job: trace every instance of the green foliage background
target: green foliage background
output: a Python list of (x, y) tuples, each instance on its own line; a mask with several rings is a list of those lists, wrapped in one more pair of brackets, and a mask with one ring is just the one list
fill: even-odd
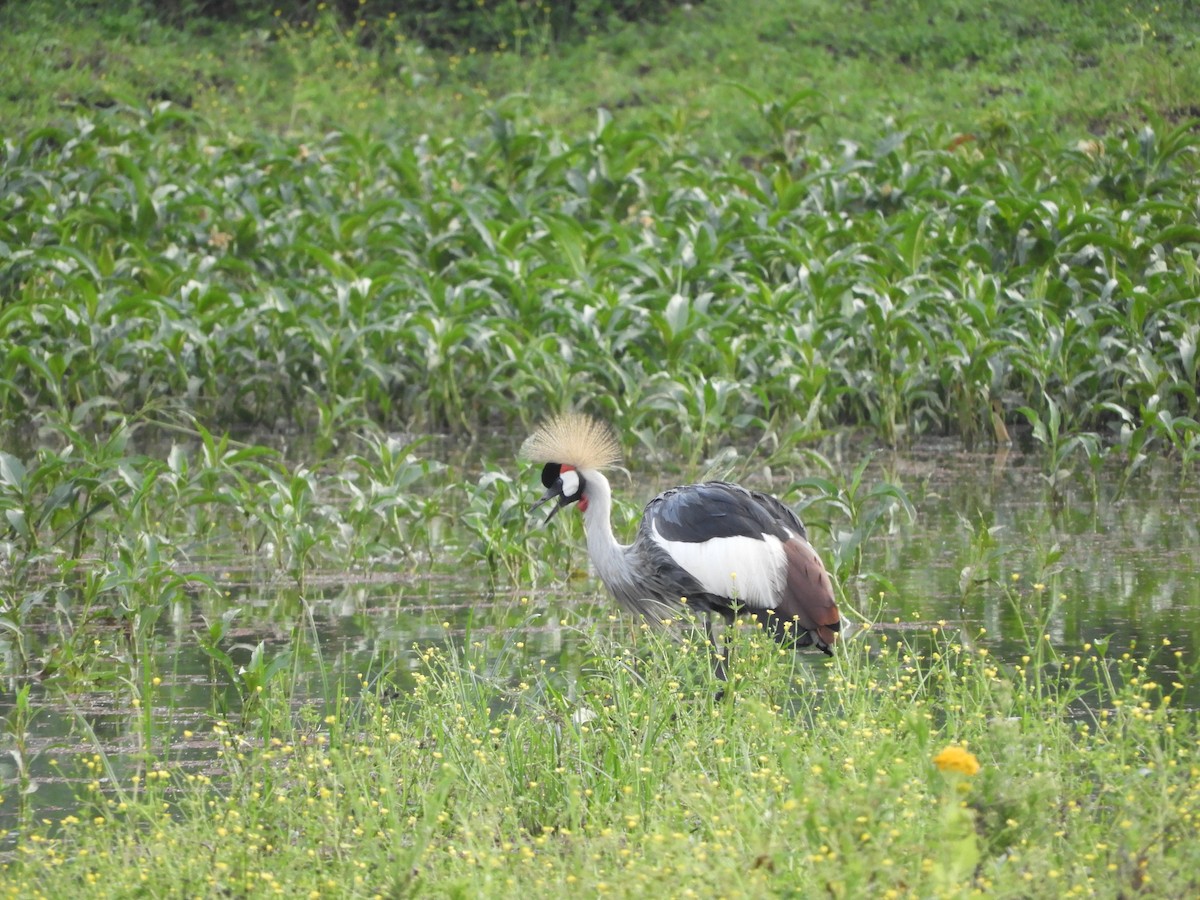
[(923, 433), (991, 437), (993, 411), (1013, 422), (1023, 408), (1040, 421), (1062, 413), (1061, 432), (1091, 430), (1122, 441), (1193, 448), (1197, 417), (1200, 231), (1193, 198), (1198, 140), (1188, 125), (1148, 127), (1066, 147), (959, 138), (942, 130), (889, 133), (872, 146), (845, 145), (839, 153), (785, 152), (759, 163), (705, 158), (601, 114), (596, 131), (573, 142), (498, 116), (489, 131), (468, 139), (367, 139), (336, 133), (314, 143), (265, 137), (222, 143), (192, 117), (166, 105), (149, 114), (121, 110), (67, 127), (33, 130), (2, 159), (9, 206), (2, 233), (4, 309), (0, 324), (0, 409), (10, 422), (29, 421), (46, 409), (136, 412), (149, 405), (194, 415), (211, 426), (310, 427), (332, 403), (386, 423), (438, 430), (512, 426), (579, 401), (637, 431), (664, 414), (682, 419), (698, 453), (712, 434), (866, 425), (888, 443)]

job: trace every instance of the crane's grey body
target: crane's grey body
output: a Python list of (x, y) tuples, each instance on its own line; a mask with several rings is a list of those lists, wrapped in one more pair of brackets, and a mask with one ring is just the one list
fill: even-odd
[(556, 500), (547, 521), (563, 508), (576, 502), (583, 516), (590, 558), (601, 580), (623, 608), (656, 622), (677, 615), (684, 605), (703, 613), (717, 613), (728, 621), (741, 612), (756, 617), (782, 642), (799, 646), (814, 645), (829, 654), (841, 625), (831, 582), (797, 515), (775, 498), (724, 482), (707, 482), (667, 490), (650, 501), (631, 545), (616, 540), (611, 527), (612, 488), (600, 469), (620, 461), (620, 446), (610, 429), (596, 420), (580, 414), (566, 414), (545, 422), (522, 446), (521, 456), (544, 464), (541, 478), (547, 490), (535, 506)]
[[(610, 525), (611, 489), (603, 474), (594, 470), (579, 470), (587, 503), (582, 504), (589, 553), (600, 579), (624, 609), (656, 621), (678, 614), (683, 604), (702, 613), (717, 613), (728, 621), (738, 612), (745, 612), (769, 623), (780, 638), (788, 637), (800, 646), (815, 644), (827, 652), (833, 636), (821, 628), (830, 624), (805, 613), (814, 585), (832, 607), (832, 588), (818, 557), (808, 543), (805, 528), (795, 513), (775, 498), (724, 482), (709, 482), (670, 489), (656, 496), (647, 506), (632, 545), (622, 545), (614, 538)], [(795, 631), (784, 634), (786, 622), (794, 621)]]

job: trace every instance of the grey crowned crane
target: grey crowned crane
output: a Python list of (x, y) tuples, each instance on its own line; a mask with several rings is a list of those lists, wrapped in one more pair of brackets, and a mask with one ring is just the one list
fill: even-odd
[[(738, 614), (754, 616), (783, 644), (816, 647), (830, 655), (841, 625), (831, 580), (796, 514), (776, 498), (726, 482), (713, 481), (672, 488), (650, 500), (631, 545), (621, 545), (614, 537), (610, 520), (612, 497), (610, 485), (601, 469), (619, 463), (622, 454), (614, 434), (605, 424), (582, 414), (567, 414), (548, 421), (524, 442), (519, 456), (545, 465), (540, 476), (546, 491), (533, 508), (557, 499), (546, 521), (574, 502), (583, 515), (589, 555), (600, 579), (624, 609), (656, 621), (680, 612), (683, 604), (707, 615), (718, 614), (728, 623)], [(717, 676), (724, 679), (724, 667), (718, 659)]]

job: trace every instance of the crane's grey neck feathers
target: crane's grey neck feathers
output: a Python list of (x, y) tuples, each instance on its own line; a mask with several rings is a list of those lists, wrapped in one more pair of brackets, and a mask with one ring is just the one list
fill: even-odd
[(543, 424), (523, 443), (519, 455), (533, 462), (563, 464), (579, 469), (599, 469), (619, 463), (622, 456), (619, 443), (608, 425), (587, 415), (576, 413), (568, 413), (556, 417)]
[(655, 567), (643, 565), (639, 562), (637, 544), (623, 545), (615, 538), (611, 524), (612, 496), (610, 484), (603, 474), (595, 470), (583, 470), (581, 474), (587, 486), (586, 493), (588, 501), (583, 516), (589, 556), (600, 579), (622, 608), (635, 615), (642, 615), (653, 621), (660, 621), (679, 615), (678, 597), (671, 602), (661, 599), (660, 594), (669, 594), (669, 588), (649, 583), (654, 580)]

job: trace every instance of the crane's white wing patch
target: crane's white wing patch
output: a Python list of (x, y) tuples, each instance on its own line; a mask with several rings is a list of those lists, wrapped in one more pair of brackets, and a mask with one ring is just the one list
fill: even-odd
[(736, 600), (748, 606), (758, 608), (775, 608), (786, 577), (786, 556), (781, 540), (768, 534), (760, 537), (736, 536), (710, 539), (700, 542), (671, 541), (662, 537), (655, 522), (651, 534), (653, 540), (683, 569), (699, 582), (707, 593)]

